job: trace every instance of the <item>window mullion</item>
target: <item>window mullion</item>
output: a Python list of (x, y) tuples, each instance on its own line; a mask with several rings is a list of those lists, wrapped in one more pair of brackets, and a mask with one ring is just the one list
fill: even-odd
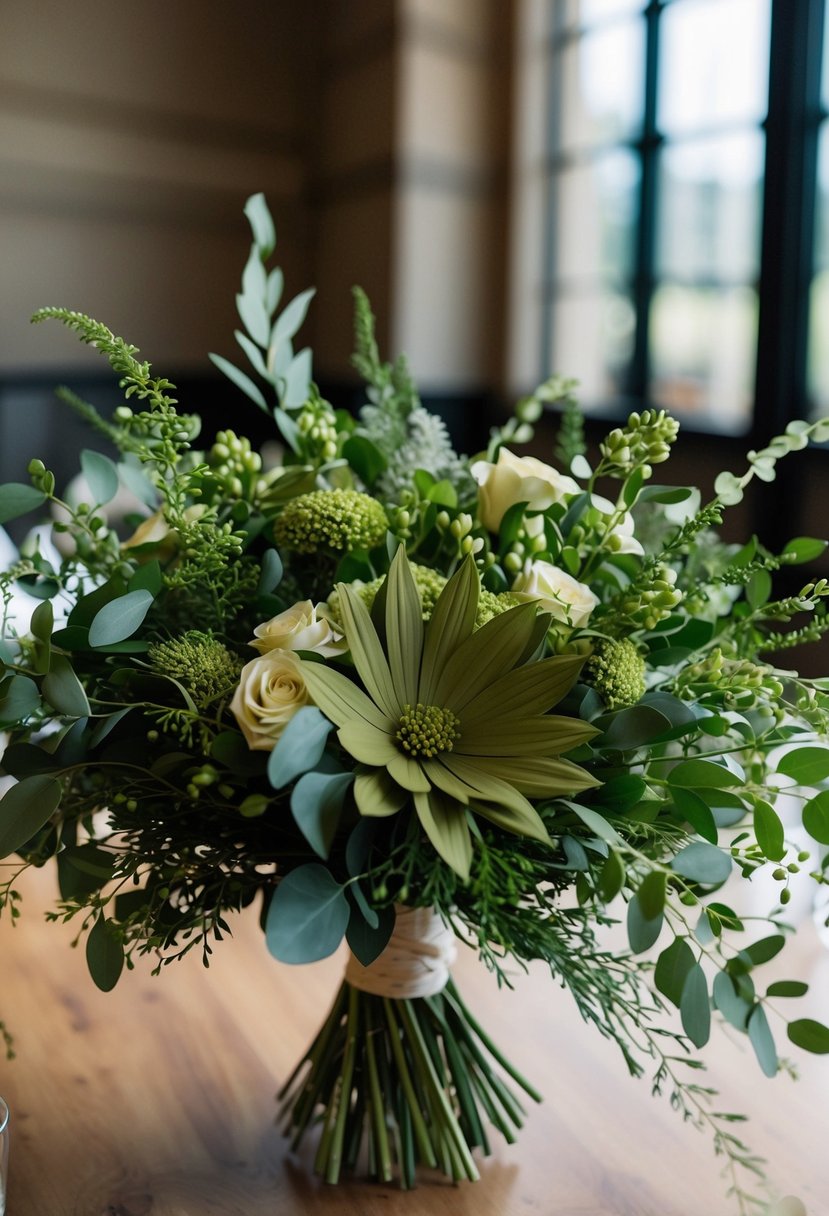
[(659, 61), (658, 46), (661, 3), (650, 3), (644, 15), (646, 25), (645, 58), (645, 91), (642, 138), (640, 145), (641, 169), (639, 219), (636, 239), (635, 276), (633, 286), (636, 325), (628, 391), (630, 397), (644, 404), (648, 403), (650, 374), (649, 345), (649, 330), (650, 308), (655, 279), (658, 156), (661, 140), (657, 126), (658, 67)]

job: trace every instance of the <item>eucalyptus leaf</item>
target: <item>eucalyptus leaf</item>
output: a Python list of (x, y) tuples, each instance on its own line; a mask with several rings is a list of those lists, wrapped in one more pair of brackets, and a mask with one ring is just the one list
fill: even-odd
[(153, 595), (145, 589), (140, 589), (114, 599), (105, 604), (96, 614), (89, 627), (89, 644), (93, 647), (106, 646), (120, 642), (132, 636), (142, 624), (153, 601)]
[(4, 524), (40, 507), (46, 500), (46, 495), (41, 491), (30, 485), (21, 483), (7, 483), (0, 486), (0, 525)]
[(276, 235), (274, 223), (266, 202), (265, 195), (260, 192), (248, 197), (244, 209), (244, 213), (248, 220), (252, 230), (255, 243), (259, 250), (261, 258), (265, 260), (270, 257), (274, 250), (276, 242)]
[(282, 579), (284, 570), (282, 560), (278, 552), (272, 548), (265, 551), (260, 561), (260, 576), (257, 591), (259, 595), (270, 594), (278, 586)]
[(737, 1029), (744, 1032), (747, 1027), (748, 1017), (751, 1010), (751, 1004), (738, 993), (731, 977), (727, 972), (719, 971), (714, 979), (712, 993), (715, 1006), (726, 1020)]
[(773, 807), (769, 803), (758, 799), (754, 806), (753, 821), (754, 830), (758, 845), (767, 859), (775, 861), (779, 861), (784, 857), (786, 850), (783, 824)]
[(661, 912), (654, 918), (648, 919), (643, 915), (639, 901), (634, 896), (628, 904), (627, 923), (627, 932), (631, 950), (635, 954), (642, 953), (654, 945), (660, 934), (663, 923), (663, 916)]
[(674, 804), (682, 817), (693, 826), (700, 836), (710, 843), (716, 845), (718, 838), (717, 824), (710, 808), (702, 798), (692, 790), (676, 787), (671, 793)]
[(41, 703), (40, 694), (35, 682), (25, 675), (14, 675), (11, 680), (0, 685), (0, 725), (15, 725), (23, 722), (32, 715)]
[(654, 974), (654, 982), (658, 990), (675, 1005), (679, 1008), (687, 976), (696, 962), (694, 952), (683, 938), (675, 938), (673, 942), (658, 956)]
[(765, 1075), (769, 1077), (776, 1075), (779, 1065), (773, 1036), (762, 1005), (757, 1004), (752, 1010), (748, 1020), (748, 1034), (761, 1068)]
[(316, 862), (292, 870), (279, 883), (269, 906), (265, 926), (267, 947), (273, 956), (285, 963), (308, 963), (327, 957), (337, 949), (345, 933), (350, 915), (350, 907), (342, 885), (336, 881), (328, 869)]
[(294, 355), (284, 374), (281, 398), (282, 405), (286, 408), (295, 408), (303, 405), (309, 396), (312, 372), (312, 352), (310, 348), (306, 347)]
[(655, 870), (650, 872), (644, 877), (637, 890), (634, 898), (638, 902), (645, 920), (653, 920), (663, 912), (665, 904), (667, 891), (667, 877), (664, 872)]
[(306, 772), (295, 785), (291, 795), (291, 809), (295, 821), (310, 845), (320, 857), (327, 860), (338, 826), (346, 794), (354, 779), (354, 772), (330, 774)]
[(366, 485), (370, 487), (387, 467), (387, 462), (385, 457), (378, 447), (366, 437), (361, 435), (353, 435), (345, 443), (342, 450), (342, 454), (352, 468)]
[(798, 784), (806, 786), (814, 785), (829, 777), (829, 747), (806, 746), (792, 750), (783, 755), (777, 765), (778, 772), (795, 780)]
[(345, 937), (351, 951), (363, 966), (368, 966), (376, 960), (388, 944), (395, 925), (395, 915), (393, 907), (385, 907), (374, 913), (375, 923), (371, 923), (365, 915), (365, 910), (374, 911), (362, 906), (366, 899), (359, 890), (358, 884), (352, 884), (348, 890), (355, 898), (355, 903), (360, 906), (352, 906)]
[(797, 1020), (789, 1024), (787, 1030), (789, 1040), (798, 1047), (814, 1054), (829, 1054), (829, 1028), (816, 1020), (806, 1018)]
[(104, 505), (112, 500), (118, 492), (119, 484), (119, 476), (117, 467), (113, 461), (105, 455), (85, 448), (80, 455), (80, 460), (82, 472), (95, 504)]
[(693, 789), (708, 788), (725, 789), (742, 783), (740, 776), (721, 764), (705, 759), (690, 759), (676, 764), (667, 775), (668, 784), (673, 787)]
[(0, 799), (0, 860), (16, 852), (31, 839), (50, 818), (60, 803), (61, 787), (58, 781), (44, 774), (25, 777), (5, 792)]
[(277, 349), (284, 342), (293, 338), (303, 324), (311, 301), (315, 293), (315, 289), (311, 288), (302, 292), (289, 302), (277, 319), (273, 327), (270, 337), (270, 348)]
[(316, 767), (323, 754), (328, 737), (333, 725), (316, 706), (304, 706), (293, 715), (270, 754), (267, 769), (269, 779), (274, 789), (281, 789), (302, 774)]
[(695, 962), (686, 975), (679, 1006), (682, 1025), (687, 1036), (697, 1048), (702, 1048), (708, 1041), (710, 1034), (710, 1024), (711, 1020), (708, 987), (705, 974), (701, 966)]
[(810, 985), (802, 981), (784, 981), (777, 981), (769, 985), (766, 992), (766, 997), (799, 998), (807, 994)]
[(771, 935), (743, 948), (743, 952), (749, 957), (753, 965), (761, 965), (773, 959), (785, 947), (785, 938), (780, 934)]
[(86, 949), (87, 964), (91, 977), (98, 988), (106, 992), (114, 988), (121, 974), (124, 963), (124, 951), (122, 942), (101, 913), (96, 920), (87, 938)]
[(50, 668), (43, 681), (42, 690), (44, 698), (59, 714), (78, 718), (90, 715), (90, 708), (86, 693), (67, 656), (52, 654)]
[(224, 357), (210, 353), (209, 358), (217, 368), (221, 371), (251, 400), (265, 412), (270, 413), (266, 399), (259, 388), (246, 373), (242, 371)]
[(732, 867), (732, 860), (729, 854), (717, 847), (706, 842), (693, 842), (681, 850), (671, 861), (671, 868), (678, 874), (692, 881), (712, 885), (719, 885), (729, 877)]

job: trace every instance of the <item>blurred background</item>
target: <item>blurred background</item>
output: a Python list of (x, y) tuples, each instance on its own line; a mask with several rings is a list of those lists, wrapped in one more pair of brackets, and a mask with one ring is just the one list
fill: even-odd
[[(761, 445), (793, 419), (829, 411), (829, 40), (824, 33), (826, 0), (303, 0), (236, 0), (233, 6), (188, 0), (121, 3), (3, 0), (0, 10), (0, 478), (20, 479), (32, 454), (68, 477), (87, 438), (52, 395), (62, 381), (107, 410), (120, 400), (105, 363), (56, 325), (30, 326), (28, 316), (45, 303), (69, 306), (101, 319), (178, 385), (183, 407), (257, 435), (265, 418), (211, 369), (208, 350), (236, 359), (234, 298), (250, 240), (242, 209), (248, 194), (264, 190), (275, 219), (288, 296), (314, 284), (319, 291), (300, 339), (314, 346), (316, 379), (335, 403), (360, 402), (351, 368), (351, 284), (360, 283), (371, 296), (385, 353), (407, 352), (426, 403), (444, 413), (461, 448), (476, 450), (513, 400), (555, 371), (578, 378), (594, 436), (635, 407), (667, 407), (684, 425), (669, 479), (710, 485), (721, 467), (742, 471), (745, 448)], [(747, 501), (733, 527), (779, 547), (789, 536), (829, 532), (828, 453), (818, 450), (791, 460), (772, 491)], [(548, 455), (554, 419), (537, 436), (535, 454)]]

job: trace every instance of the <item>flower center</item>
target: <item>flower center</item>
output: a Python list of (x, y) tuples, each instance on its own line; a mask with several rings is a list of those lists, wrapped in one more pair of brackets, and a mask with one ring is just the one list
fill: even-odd
[(451, 751), (455, 742), (460, 736), (460, 721), (450, 709), (419, 703), (413, 707), (407, 704), (401, 716), (396, 737), (403, 749), (413, 757), (432, 757), (442, 752)]

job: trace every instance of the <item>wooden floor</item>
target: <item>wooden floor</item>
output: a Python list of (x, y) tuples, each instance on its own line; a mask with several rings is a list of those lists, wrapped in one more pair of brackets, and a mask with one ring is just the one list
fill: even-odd
[[(453, 1187), (435, 1179), (407, 1194), (358, 1181), (333, 1189), (308, 1176), (307, 1159), (290, 1156), (272, 1123), (275, 1090), (303, 1049), (337, 987), (342, 959), (304, 968), (283, 967), (268, 957), (255, 918), (238, 919), (234, 941), (219, 947), (209, 972), (195, 959), (152, 978), (148, 968), (126, 975), (108, 996), (92, 988), (81, 952), (68, 949), (71, 931), (42, 922), (52, 877), (48, 871), (25, 883), (24, 919), (17, 929), (0, 922), (0, 1013), (16, 1033), (18, 1059), (0, 1063), (0, 1086), (13, 1112), (8, 1216), (387, 1216), (726, 1216), (731, 1212), (709, 1140), (682, 1124), (664, 1100), (651, 1099), (648, 1082), (630, 1080), (617, 1051), (580, 1022), (569, 998), (540, 971), (516, 979), (516, 992), (498, 992), (492, 979), (468, 952), (455, 971), (466, 997), (499, 1042), (545, 1093), (545, 1104), (533, 1108), (517, 1146), (498, 1144), (495, 1156), (481, 1163), (482, 1182)], [(721, 1035), (710, 1058), (709, 1080), (721, 1090), (723, 1105), (752, 1115), (744, 1136), (768, 1161), (779, 1194), (798, 1193), (812, 1216), (829, 1214), (829, 1059), (797, 1055), (804, 1079), (766, 1081), (745, 1048)], [(785, 975), (810, 980), (809, 1010), (817, 1017), (829, 1015), (829, 959), (807, 918), (799, 931)]]

